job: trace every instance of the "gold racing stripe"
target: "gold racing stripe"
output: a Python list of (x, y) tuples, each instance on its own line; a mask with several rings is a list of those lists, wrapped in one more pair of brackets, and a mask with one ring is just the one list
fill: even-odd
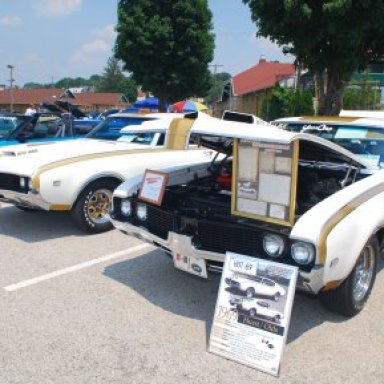
[(63, 205), (53, 204), (55, 205), (51, 205), (49, 208), (50, 211), (68, 211), (72, 208), (71, 207), (70, 205)]
[(370, 188), (365, 192), (357, 196), (347, 203), (338, 211), (331, 216), (324, 225), (322, 230), (321, 230), (318, 249), (319, 253), (319, 264), (324, 265), (326, 260), (327, 248), (326, 244), (328, 236), (338, 223), (351, 213), (359, 206), (371, 198), (380, 193), (384, 192), (384, 183), (380, 183), (380, 184)]
[(53, 162), (42, 166), (37, 169), (32, 176), (32, 188), (38, 191), (40, 188), (40, 178), (41, 174), (50, 170), (64, 166), (94, 159), (109, 158), (109, 157), (122, 156), (130, 154), (141, 153), (150, 153), (154, 152), (156, 153), (160, 152), (169, 151), (169, 149), (159, 148), (153, 148), (149, 149), (136, 149), (116, 151), (105, 152), (83, 155), (66, 159)]

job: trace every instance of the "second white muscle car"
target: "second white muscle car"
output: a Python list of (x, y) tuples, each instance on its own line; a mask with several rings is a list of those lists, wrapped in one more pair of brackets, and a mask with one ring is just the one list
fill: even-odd
[(141, 177), (146, 168), (155, 167), (158, 163), (159, 154), (163, 154), (165, 165), (209, 163), (213, 158), (215, 152), (204, 150), (190, 150), (186, 156), (187, 145), (185, 141), (178, 145), (165, 135), (172, 120), (184, 115), (172, 114), (134, 114), (120, 113), (106, 117), (86, 138), (61, 142), (17, 145), (0, 150), (0, 201), (11, 203), (23, 210), (69, 211), (74, 221), (80, 229), (93, 233), (101, 232), (113, 228), (107, 216), (113, 191), (122, 181), (129, 177)]

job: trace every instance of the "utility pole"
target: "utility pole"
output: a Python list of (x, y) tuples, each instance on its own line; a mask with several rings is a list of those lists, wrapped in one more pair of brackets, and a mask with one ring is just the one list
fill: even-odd
[(217, 72), (218, 67), (222, 67), (225, 65), (219, 64), (210, 64), (208, 65), (214, 68), (214, 76)]
[(16, 67), (12, 65), (7, 65), (7, 69), (8, 67), (10, 70), (10, 80), (9, 78), (10, 86), (10, 96), (11, 100), (10, 105), (10, 112), (13, 112), (13, 106), (14, 102), (13, 95), (13, 83), (15, 80), (13, 78), (13, 69)]

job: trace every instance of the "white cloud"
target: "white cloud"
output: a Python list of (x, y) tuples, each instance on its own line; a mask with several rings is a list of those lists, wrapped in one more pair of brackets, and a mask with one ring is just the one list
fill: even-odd
[(99, 37), (103, 39), (109, 39), (107, 40), (114, 39), (115, 39), (117, 34), (115, 30), (114, 29), (114, 25), (112, 24), (110, 25), (108, 25), (100, 29), (94, 30), (92, 32), (94, 35)]
[(107, 53), (111, 52), (116, 37), (116, 33), (114, 29), (114, 25), (106, 25), (106, 26), (93, 30), (92, 33), (95, 37), (94, 39), (84, 44), (75, 51), (70, 60), (72, 64), (81, 65), (90, 63), (97, 56), (105, 55)]
[(72, 56), (70, 60), (74, 64), (86, 64), (91, 62), (93, 57), (103, 54), (111, 50), (111, 45), (103, 39), (98, 38), (90, 42), (83, 44)]
[(258, 52), (262, 55), (268, 60), (274, 60), (279, 59), (277, 60), (291, 61), (293, 56), (289, 55), (284, 55), (280, 46), (273, 42), (268, 38), (260, 37), (256, 37), (256, 31), (251, 37), (251, 41), (255, 44)]
[(8, 15), (0, 17), (0, 26), (11, 27), (17, 26), (17, 25), (21, 24), (22, 20), (19, 16), (9, 16)]
[(39, 0), (35, 6), (36, 11), (46, 17), (61, 17), (66, 16), (76, 11), (82, 6), (83, 0)]

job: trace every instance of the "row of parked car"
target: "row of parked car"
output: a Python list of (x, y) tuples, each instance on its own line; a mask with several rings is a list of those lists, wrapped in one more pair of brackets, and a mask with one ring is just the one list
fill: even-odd
[[(107, 117), (83, 139), (28, 143), (4, 147), (0, 151), (0, 201), (10, 203), (23, 210), (68, 211), (78, 227), (90, 233), (98, 233), (115, 227), (122, 232), (156, 245), (171, 255), (177, 268), (204, 278), (211, 272), (220, 271), (228, 251), (295, 265), (299, 270), (298, 289), (317, 295), (328, 308), (347, 316), (356, 315), (364, 306), (372, 289), (384, 243), (384, 174), (381, 170), (384, 160), (384, 121), (380, 119), (317, 117), (281, 119), (268, 125), (249, 115), (228, 113), (226, 119), (217, 119), (201, 113), (186, 115), (117, 113)], [(160, 197), (155, 202), (142, 197), (143, 177), (146, 170), (151, 170), (162, 180)]]

